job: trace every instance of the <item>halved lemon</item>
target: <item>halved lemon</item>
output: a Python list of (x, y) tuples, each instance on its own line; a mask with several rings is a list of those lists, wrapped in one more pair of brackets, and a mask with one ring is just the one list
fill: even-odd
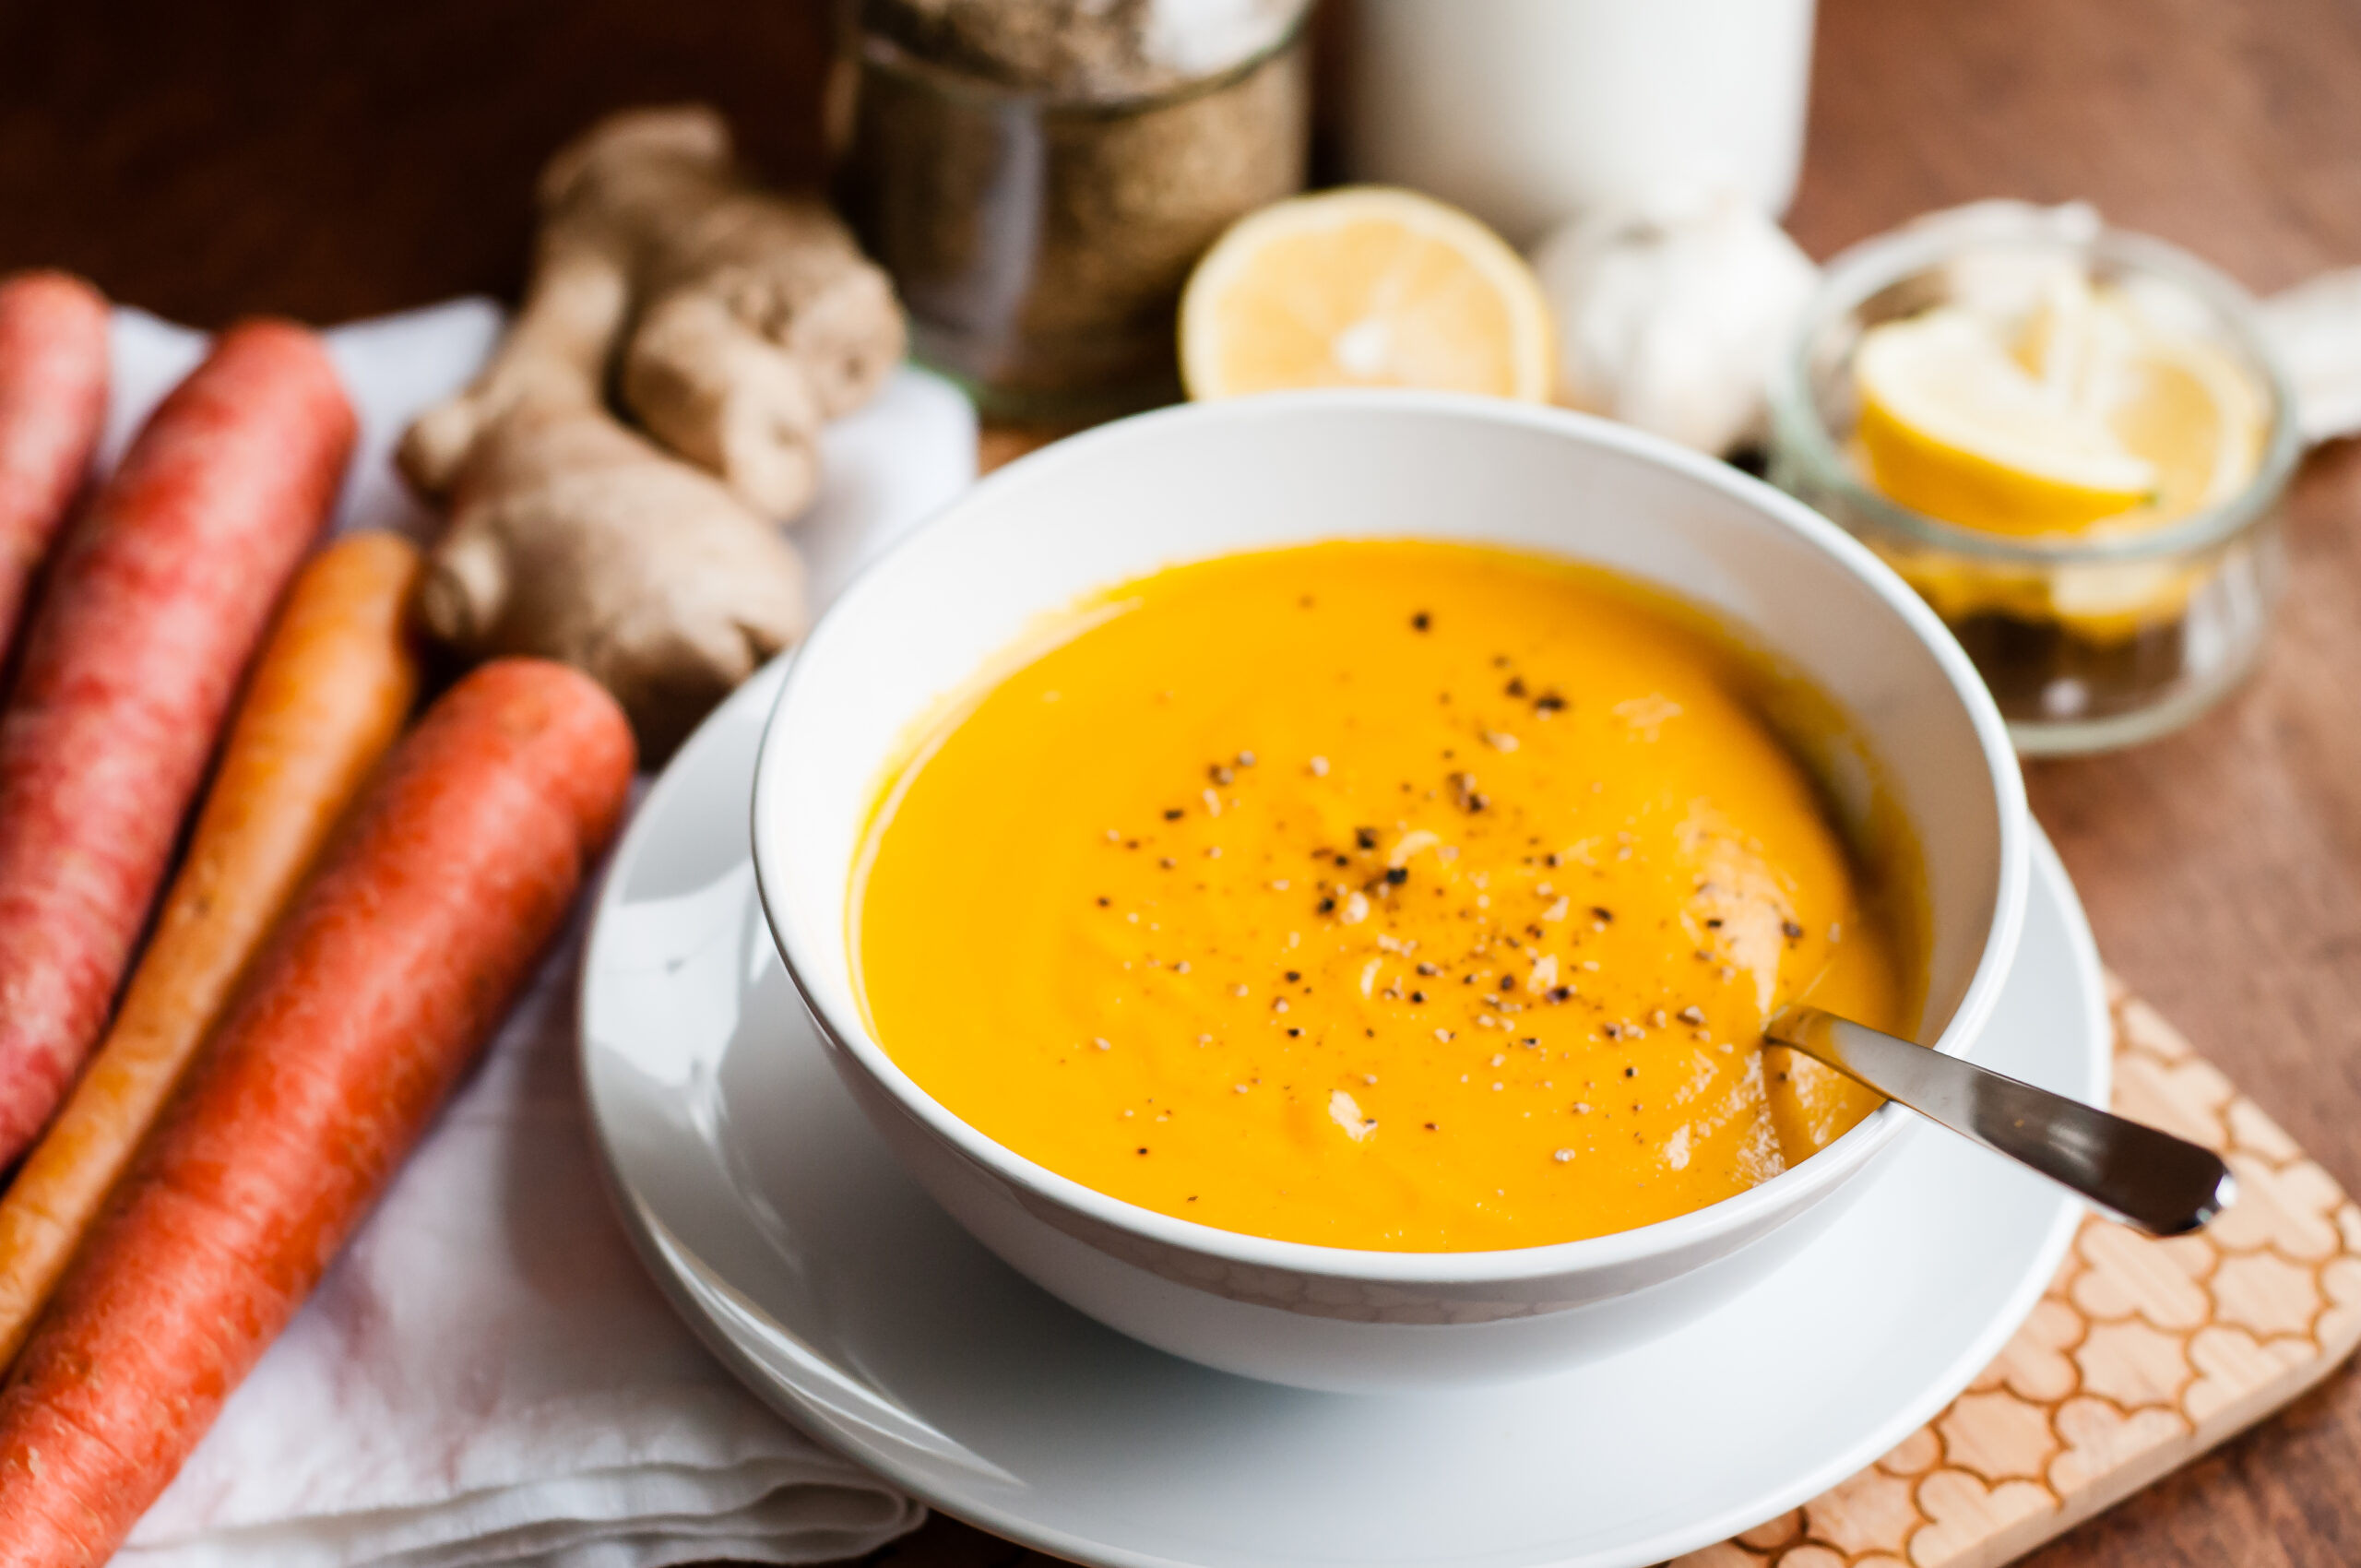
[(1857, 434), (1873, 482), (1881, 493), (1910, 508), (1967, 528), (2013, 534), (2070, 532), (2140, 506), (2154, 495), (2160, 479), (2155, 464), (2128, 449), (2100, 412), (2029, 374), (1988, 321), (1947, 305), (1870, 329), (1854, 358), (1862, 408)]
[(1544, 295), (1529, 267), (1504, 241), (1464, 212), (1410, 191), (1355, 186), (1282, 201), (1240, 220), (1219, 239), (1192, 272), (1181, 300), (1180, 346), (1183, 381), (1192, 398), (1207, 399), (1273, 390), (1334, 386), (1404, 386), (1485, 393), (1532, 401), (1547, 400), (1554, 376), (1554, 337)]

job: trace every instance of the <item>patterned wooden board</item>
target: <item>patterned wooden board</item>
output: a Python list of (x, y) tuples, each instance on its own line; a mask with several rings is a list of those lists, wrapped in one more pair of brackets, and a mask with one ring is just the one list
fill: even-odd
[(2283, 1407), (2328, 1374), (2361, 1343), (2361, 1207), (2155, 1012), (2112, 982), (2116, 1111), (2222, 1150), (2239, 1180), (2237, 1202), (2201, 1234), (2160, 1242), (2095, 1217), (2085, 1221), (2058, 1277), (2003, 1353), (1949, 1408), (1869, 1467), (1811, 1502), (1731, 1540), (1679, 1559), (1673, 1568), (1989, 1568), (2024, 1554)]

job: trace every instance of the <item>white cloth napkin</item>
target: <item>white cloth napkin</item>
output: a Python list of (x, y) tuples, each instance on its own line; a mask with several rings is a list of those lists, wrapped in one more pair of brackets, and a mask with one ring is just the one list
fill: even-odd
[[(861, 1554), (919, 1523), (919, 1506), (777, 1419), (701, 1348), (647, 1278), (611, 1213), (590, 1146), (574, 1050), (580, 930), (564, 939), (490, 1050), (311, 1301), (231, 1399), (211, 1432), (119, 1558), (136, 1568), (463, 1568), (529, 1562), (562, 1568), (645, 1568), (714, 1560), (796, 1564)], [(974, 478), (976, 421), (965, 398), (936, 377), (905, 369), (877, 400), (828, 432), (823, 500), (797, 528), (821, 595), (832, 594), (862, 560)], [(392, 473), (386, 455), (411, 414), (469, 378), (498, 336), (502, 315), (489, 301), (465, 300), (327, 334), (363, 428), (336, 523), (426, 532), (433, 524)], [(102, 463), (112, 464), (153, 402), (202, 356), (203, 336), (125, 309), (113, 331), (114, 393)]]
[(2293, 385), (2302, 434), (2308, 445), (2361, 434), (2361, 267), (2329, 272), (2267, 299), (2261, 305), (2261, 318)]

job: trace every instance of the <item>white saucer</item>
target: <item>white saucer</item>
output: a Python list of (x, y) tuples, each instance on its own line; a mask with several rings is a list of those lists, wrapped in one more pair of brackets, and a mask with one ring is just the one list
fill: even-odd
[[(1994, 1356), (2057, 1269), (2081, 1210), (2058, 1191), (1932, 1128), (1912, 1126), (1876, 1185), (1792, 1263), (1725, 1308), (1648, 1345), (1547, 1379), (1447, 1396), (1344, 1396), (1300, 1392), (1216, 1373), (1135, 1344), (1058, 1304), (989, 1255), (902, 1176), (836, 1080), (777, 957), (757, 904), (748, 846), (749, 787), (757, 742), (783, 668), (775, 666), (740, 691), (686, 745), (647, 797), (601, 890), (586, 962), (580, 1024), (587, 1099), (621, 1215), (652, 1272), (704, 1340), (761, 1396), (815, 1436), (949, 1513), (1054, 1555), (1125, 1568), (1370, 1564), (1644, 1565), (1724, 1538), (1797, 1504), (1855, 1472), (1936, 1413)], [(1977, 1060), (2087, 1101), (2105, 1101), (2110, 1064), (2102, 982), (2082, 911), (2047, 841), (2040, 842), (2022, 956)]]

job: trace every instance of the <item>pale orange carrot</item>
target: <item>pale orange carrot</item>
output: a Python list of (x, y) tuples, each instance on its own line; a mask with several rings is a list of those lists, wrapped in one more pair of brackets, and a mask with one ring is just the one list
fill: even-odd
[(109, 1032), (68, 1099), (0, 1200), (0, 1366), (13, 1360), (79, 1241), (338, 819), (399, 730), (415, 698), (419, 671), (403, 623), (420, 566), (417, 550), (391, 533), (349, 536), (312, 560), (298, 576), (236, 712), (218, 772), (197, 819), (187, 855)]

